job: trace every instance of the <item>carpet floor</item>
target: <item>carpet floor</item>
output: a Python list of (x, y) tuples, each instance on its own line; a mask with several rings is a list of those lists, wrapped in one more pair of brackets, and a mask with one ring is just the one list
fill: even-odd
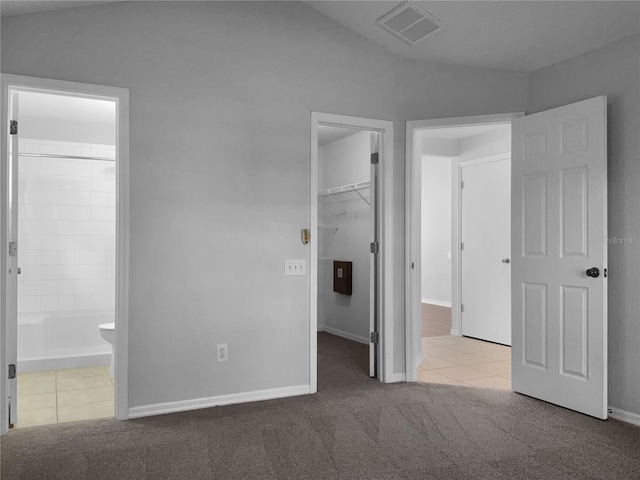
[(322, 332), (318, 337), (318, 394), (125, 421), (107, 419), (29, 428), (11, 432), (1, 439), (1, 478), (8, 480), (100, 480), (311, 479), (367, 480), (492, 479), (640, 479), (640, 428), (613, 420), (601, 421), (507, 391), (429, 384), (382, 384), (367, 377), (367, 347)]

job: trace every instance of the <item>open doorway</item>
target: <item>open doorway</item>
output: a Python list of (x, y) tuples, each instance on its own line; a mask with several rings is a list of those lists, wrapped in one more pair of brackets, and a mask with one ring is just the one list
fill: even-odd
[[(368, 346), (371, 342), (370, 333), (377, 332), (377, 297), (376, 282), (377, 260), (370, 247), (377, 240), (377, 158), (379, 147), (379, 133), (364, 129), (344, 126), (320, 124), (318, 128), (318, 271), (318, 368), (322, 374), (320, 388), (326, 387), (336, 380), (327, 372), (332, 366), (342, 370), (349, 368), (354, 376), (377, 376), (377, 358), (369, 358)], [(347, 341), (355, 342), (364, 346), (352, 344)]]
[(126, 389), (115, 392), (126, 379), (116, 374), (126, 363), (126, 357), (118, 346), (126, 345), (126, 332), (117, 333), (117, 326), (126, 328), (126, 297), (122, 293), (126, 271), (127, 197), (126, 90), (4, 75), (2, 79), (6, 109), (3, 113), (3, 124), (7, 125), (3, 154), (2, 175), (7, 194), (3, 199), (3, 216), (7, 221), (2, 233), (8, 247), (4, 261), (7, 267), (2, 289), (6, 308), (2, 311), (3, 349), (10, 376), (2, 390), (2, 434), (9, 427), (19, 428), (114, 416), (126, 419)]
[(421, 254), (420, 269), (420, 325), (422, 358), (416, 369), (417, 381), (505, 389), (510, 389), (510, 356), (511, 330), (510, 297), (510, 169), (511, 125), (507, 122), (422, 129), (419, 135), (421, 216), (420, 241)]
[[(330, 333), (333, 337), (364, 344), (364, 354), (368, 359), (368, 369), (361, 365), (362, 378), (373, 377), (383, 382), (404, 381), (404, 375), (393, 373), (393, 274), (393, 219), (390, 200), (393, 182), (393, 123), (386, 121), (323, 113), (311, 112), (310, 254), (309, 258), (310, 290), (310, 328), (309, 391), (314, 394), (318, 389), (318, 374), (321, 369), (322, 353), (318, 339), (319, 335)], [(351, 274), (351, 295), (349, 295), (348, 275)], [(357, 310), (358, 321), (350, 316)], [(359, 291), (357, 301), (352, 293)], [(353, 161), (352, 155), (357, 155), (358, 160)], [(353, 234), (357, 240), (349, 241)]]

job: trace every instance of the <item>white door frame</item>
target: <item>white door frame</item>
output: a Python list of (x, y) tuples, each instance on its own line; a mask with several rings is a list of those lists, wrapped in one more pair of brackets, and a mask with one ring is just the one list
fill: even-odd
[(0, 78), (2, 93), (0, 159), (0, 191), (2, 195), (0, 205), (0, 269), (3, 273), (0, 277), (0, 297), (3, 307), (0, 311), (0, 357), (0, 369), (2, 381), (0, 381), (0, 435), (7, 433), (8, 425), (7, 378), (8, 365), (6, 337), (8, 319), (6, 310), (8, 277), (7, 263), (8, 257), (8, 235), (7, 226), (9, 210), (7, 190), (9, 180), (8, 175), (8, 105), (9, 91), (37, 91), (64, 94), (72, 96), (112, 100), (116, 102), (116, 206), (116, 309), (115, 313), (116, 333), (114, 350), (115, 360), (115, 417), (120, 420), (128, 419), (128, 343), (129, 279), (129, 89), (33, 77), (3, 74)]
[[(462, 221), (463, 217), (462, 208), (462, 191), (463, 169), (466, 167), (490, 163), (503, 160), (511, 159), (511, 151), (508, 152), (480, 157), (460, 162), (457, 165), (456, 189), (457, 207), (457, 221), (453, 228), (457, 235), (452, 236), (452, 255), (456, 252), (457, 263), (456, 268), (452, 268), (452, 284), (454, 287), (452, 291), (456, 292), (455, 298), (456, 302), (452, 302), (452, 322), (451, 335), (463, 336), (463, 317), (460, 313), (460, 306), (463, 302), (462, 265), (462, 260), (460, 255), (459, 248), (455, 248), (461, 243)], [(453, 313), (455, 311), (456, 320), (454, 323)]]
[(379, 253), (380, 277), (379, 314), (380, 354), (378, 359), (379, 379), (383, 382), (396, 381), (392, 372), (393, 366), (393, 282), (392, 276), (393, 230), (392, 200), (393, 192), (393, 123), (388, 121), (317, 112), (311, 112), (311, 148), (310, 195), (309, 307), (310, 311), (309, 343), (310, 347), (309, 369), (309, 381), (310, 393), (317, 393), (317, 334), (318, 246), (317, 242), (318, 234), (318, 128), (319, 124), (360, 128), (380, 132), (380, 146), (378, 203), (380, 207), (379, 224), (381, 235), (379, 239), (380, 248)]
[[(421, 347), (421, 312), (420, 308), (421, 298), (420, 286), (421, 282), (421, 230), (422, 156), (421, 132), (433, 128), (454, 127), (487, 124), (502, 124), (511, 122), (516, 118), (522, 117), (524, 113), (497, 114), (409, 121), (406, 125), (405, 190), (405, 314), (405, 347), (406, 381), (411, 382), (416, 381), (417, 367), (423, 359)], [(460, 217), (454, 226), (453, 224), (452, 241), (452, 334), (459, 335), (459, 299), (460, 253), (458, 236)], [(460, 209), (459, 194), (460, 168), (457, 168), (458, 177), (451, 180), (457, 184), (458, 202), (452, 208)]]

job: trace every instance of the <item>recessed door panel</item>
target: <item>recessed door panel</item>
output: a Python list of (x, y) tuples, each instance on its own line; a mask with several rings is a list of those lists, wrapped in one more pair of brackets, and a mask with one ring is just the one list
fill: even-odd
[(523, 309), (522, 319), (524, 336), (523, 343), (523, 355), (522, 360), (525, 365), (546, 369), (547, 365), (547, 286), (543, 284), (524, 283), (522, 287)]
[(560, 170), (561, 180), (561, 206), (561, 256), (575, 256), (588, 257), (588, 223), (588, 171), (587, 166)]
[(547, 177), (543, 174), (533, 174), (531, 175), (525, 175), (523, 181), (523, 207), (522, 220), (523, 256), (545, 256), (547, 252), (547, 234), (546, 230), (547, 214)]
[(584, 379), (588, 379), (588, 289), (583, 287), (561, 286), (561, 335), (560, 370), (562, 374), (574, 376)]

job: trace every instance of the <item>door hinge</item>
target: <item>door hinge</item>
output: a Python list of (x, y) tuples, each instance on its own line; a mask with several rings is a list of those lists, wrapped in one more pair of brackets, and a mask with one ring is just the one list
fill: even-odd
[(18, 133), (18, 122), (15, 120), (11, 120), (10, 123), (10, 135), (17, 135)]
[(379, 342), (379, 333), (377, 332), (371, 332), (370, 335), (370, 342), (374, 344), (378, 344)]
[(464, 306), (462, 303), (460, 306), (460, 311), (463, 312), (464, 312)]
[(464, 250), (464, 244), (462, 241), (460, 249), (463, 250)]
[(16, 256), (17, 252), (17, 244), (15, 241), (11, 241), (10, 243), (9, 241), (9, 256)]
[(370, 252), (374, 254), (377, 254), (379, 251), (379, 246), (378, 242), (372, 242), (370, 245)]
[(379, 155), (376, 151), (376, 153), (371, 153), (371, 164), (375, 165), (379, 163)]
[(607, 268), (604, 268), (604, 270), (603, 274), (604, 278), (607, 278)]
[(15, 379), (16, 377), (16, 365), (14, 364), (9, 364), (8, 367), (8, 379)]

